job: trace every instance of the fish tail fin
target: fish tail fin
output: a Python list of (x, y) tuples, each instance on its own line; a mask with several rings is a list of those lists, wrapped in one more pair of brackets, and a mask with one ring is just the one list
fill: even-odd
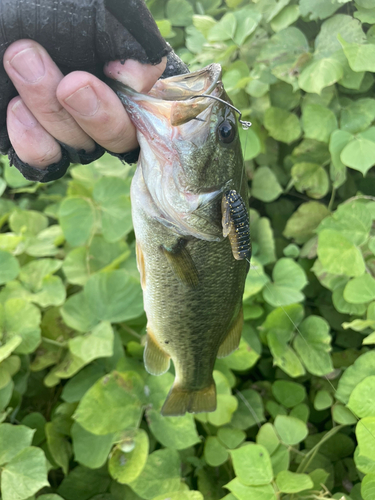
[(189, 390), (180, 386), (181, 385), (175, 383), (172, 387), (162, 408), (161, 413), (165, 416), (178, 416), (183, 415), (187, 412), (194, 413), (211, 412), (216, 410), (216, 387), (212, 378), (210, 385), (198, 390)]

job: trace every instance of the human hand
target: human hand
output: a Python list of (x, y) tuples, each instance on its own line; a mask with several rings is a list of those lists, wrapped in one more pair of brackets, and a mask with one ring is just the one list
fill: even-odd
[[(19, 40), (8, 46), (3, 59), (4, 68), (20, 95), (9, 101), (7, 113), (7, 126), (10, 140), (15, 151), (22, 161), (36, 168), (44, 169), (61, 159), (61, 149), (57, 140), (77, 150), (84, 150), (88, 153), (94, 151), (96, 142), (106, 149), (115, 153), (123, 153), (137, 148), (136, 132), (119, 98), (104, 82), (87, 72), (75, 71), (64, 76), (43, 47), (32, 40)], [(123, 65), (118, 61), (109, 62), (104, 69), (104, 73), (108, 76), (116, 75), (116, 79), (140, 92), (148, 92), (164, 71), (166, 64), (165, 56), (159, 65), (142, 64), (129, 58)]]

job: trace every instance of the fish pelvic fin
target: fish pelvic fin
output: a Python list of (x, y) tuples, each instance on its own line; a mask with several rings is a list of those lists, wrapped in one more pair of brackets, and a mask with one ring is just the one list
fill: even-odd
[(141, 284), (142, 289), (144, 290), (146, 286), (146, 280), (145, 263), (143, 251), (139, 242), (137, 240), (136, 245), (136, 256), (137, 266), (140, 274)]
[(168, 249), (162, 246), (162, 250), (175, 276), (183, 283), (189, 287), (195, 288), (199, 282), (199, 278), (197, 270), (189, 251), (186, 247), (188, 242), (184, 239), (180, 238), (178, 242), (172, 249)]
[(217, 356), (218, 358), (222, 358), (227, 356), (237, 349), (239, 345), (244, 321), (243, 314), (243, 310), (242, 305), (237, 316), (232, 323), (231, 327), (227, 335), (222, 343), (219, 348)]
[(198, 390), (190, 390), (183, 387), (176, 383), (174, 383), (161, 410), (161, 414), (164, 416), (183, 416), (186, 412), (193, 413), (212, 412), (216, 410), (216, 388), (213, 378), (210, 385)]
[(161, 348), (156, 339), (154, 335), (149, 327), (147, 327), (147, 335), (146, 344), (144, 352), (144, 362), (147, 372), (153, 375), (161, 375), (166, 372), (167, 372), (170, 366), (170, 358), (168, 354)]

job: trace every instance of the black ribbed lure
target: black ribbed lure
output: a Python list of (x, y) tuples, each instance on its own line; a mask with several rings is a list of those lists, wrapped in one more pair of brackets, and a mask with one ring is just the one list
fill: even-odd
[(223, 233), (224, 237), (228, 236), (231, 244), (233, 256), (237, 260), (250, 260), (251, 253), (250, 229), (248, 212), (241, 196), (234, 190), (229, 190), (224, 195), (222, 201), (222, 219)]

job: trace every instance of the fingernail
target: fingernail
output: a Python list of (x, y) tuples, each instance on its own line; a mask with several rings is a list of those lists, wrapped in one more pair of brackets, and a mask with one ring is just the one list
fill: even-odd
[(36, 120), (35, 118), (25, 105), (22, 100), (18, 100), (11, 108), (12, 112), (19, 122), (21, 123), (27, 127), (31, 127), (35, 125), (36, 124)]
[(91, 116), (95, 114), (99, 107), (99, 102), (95, 92), (94, 91), (91, 86), (86, 86), (76, 91), (64, 100), (67, 105), (77, 112), (84, 116)]
[(33, 48), (29, 48), (22, 51), (17, 54), (10, 60), (10, 64), (13, 68), (19, 75), (22, 79), (29, 83), (34, 83), (43, 77), (45, 73), (45, 69), (43, 61), (38, 51)]

